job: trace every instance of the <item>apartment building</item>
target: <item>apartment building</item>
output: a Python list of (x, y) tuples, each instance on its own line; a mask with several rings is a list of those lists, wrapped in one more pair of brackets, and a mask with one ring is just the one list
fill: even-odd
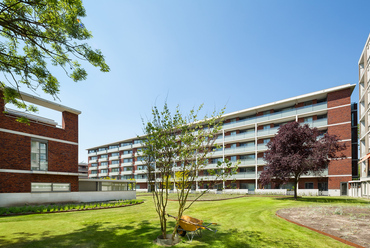
[[(225, 183), (239, 189), (247, 189), (251, 191), (262, 188), (258, 179), (266, 164), (263, 159), (264, 153), (267, 149), (266, 144), (273, 139), (281, 125), (291, 121), (296, 121), (308, 124), (312, 127), (316, 127), (323, 133), (327, 132), (338, 136), (340, 140), (346, 144), (347, 148), (344, 152), (346, 159), (336, 160), (331, 161), (323, 176), (308, 175), (302, 177), (298, 185), (298, 189), (316, 189), (331, 195), (347, 195), (348, 181), (352, 180), (352, 158), (358, 158), (352, 155), (352, 135), (351, 130), (357, 118), (352, 121), (350, 116), (354, 116), (353, 111), (357, 114), (356, 107), (351, 104), (351, 95), (356, 85), (347, 84), (262, 105), (230, 113), (224, 115), (225, 121), (216, 142), (222, 148), (213, 152), (205, 169), (216, 168), (217, 161), (227, 159), (234, 161), (241, 160), (237, 174), (233, 176), (234, 182), (230, 180)], [(119, 179), (136, 179), (137, 189), (144, 190), (148, 188), (146, 176), (146, 170), (140, 156), (140, 152), (143, 147), (141, 140), (146, 137), (135, 138), (125, 139), (111, 143), (89, 148), (88, 153), (89, 178), (104, 178), (109, 177)], [(294, 184), (278, 185), (272, 184), (267, 188), (292, 188)], [(207, 170), (199, 171), (199, 176), (207, 180), (212, 180), (212, 176), (207, 175)], [(195, 190), (202, 190), (200, 186), (196, 183)], [(357, 166), (357, 160), (353, 163)]]
[[(358, 64), (359, 72), (359, 120), (360, 138), (359, 136), (360, 150), (359, 167), (360, 180), (351, 182), (351, 187), (353, 192), (352, 195), (357, 196), (370, 196), (370, 172), (369, 167), (370, 149), (369, 151), (370, 143), (370, 137), (369, 133), (370, 129), (370, 113), (369, 109), (370, 105), (370, 65), (369, 67), (370, 59), (370, 34), (367, 39), (359, 60)], [(354, 187), (357, 190), (353, 191)]]

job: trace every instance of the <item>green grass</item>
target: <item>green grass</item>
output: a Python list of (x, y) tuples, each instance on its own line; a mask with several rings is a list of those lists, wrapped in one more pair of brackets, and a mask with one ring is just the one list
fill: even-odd
[[(159, 223), (150, 196), (142, 196), (138, 199), (145, 199), (146, 203), (130, 207), (89, 211), (1, 217), (0, 222), (0, 247), (7, 247), (124, 247), (158, 247), (151, 242), (160, 234)], [(305, 197), (296, 202), (290, 198), (258, 197), (247, 197), (230, 200), (210, 202), (197, 202), (186, 214), (196, 218), (202, 219), (206, 222), (217, 222), (217, 233), (203, 231), (203, 237), (196, 237), (191, 243), (184, 238), (176, 247), (314, 247), (350, 247), (328, 237), (295, 225), (275, 216), (276, 210), (283, 208), (319, 205), (360, 205), (369, 204), (367, 200), (345, 198), (321, 197)], [(175, 215), (177, 202), (169, 202), (168, 213)], [(169, 225), (173, 227), (174, 219), (169, 219)]]

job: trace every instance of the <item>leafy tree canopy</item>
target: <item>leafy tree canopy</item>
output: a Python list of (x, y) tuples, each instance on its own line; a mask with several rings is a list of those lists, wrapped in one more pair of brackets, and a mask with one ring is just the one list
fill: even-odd
[[(263, 185), (266, 185), (270, 183), (272, 179), (278, 183), (285, 183), (293, 179), (296, 186), (300, 177), (312, 173), (319, 175), (327, 168), (331, 159), (339, 157), (337, 152), (345, 149), (345, 145), (338, 142), (338, 138), (334, 135), (324, 134), (324, 136), (320, 137), (320, 133), (317, 128), (310, 128), (307, 124), (301, 125), (297, 122), (292, 122), (281, 126), (275, 138), (267, 144), (268, 149), (265, 154), (264, 158), (267, 163), (267, 169), (261, 173), (260, 180)], [(295, 192), (294, 196), (297, 197), (297, 188), (295, 187)], [(345, 155), (339, 155), (343, 157)]]
[(109, 72), (109, 67), (105, 62), (104, 57), (100, 50), (94, 50), (87, 43), (83, 43), (84, 40), (90, 39), (92, 35), (83, 24), (80, 18), (87, 16), (81, 0), (2, 0), (0, 4), (0, 69), (4, 74), (5, 80), (0, 82), (0, 88), (3, 92), (5, 101), (14, 104), (18, 107), (31, 111), (36, 111), (34, 107), (28, 106), (23, 102), (16, 99), (21, 86), (25, 86), (34, 91), (40, 87), (44, 92), (57, 98), (60, 83), (50, 71), (50, 65), (61, 67), (67, 75), (75, 82), (85, 80), (87, 76), (86, 71), (78, 61), (84, 60), (97, 67), (103, 72)]

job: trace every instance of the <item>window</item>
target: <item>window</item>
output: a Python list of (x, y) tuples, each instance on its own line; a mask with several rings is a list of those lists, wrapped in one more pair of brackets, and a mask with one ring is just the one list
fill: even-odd
[(119, 160), (114, 160), (110, 163), (113, 164), (119, 164)]
[(144, 158), (142, 157), (137, 157), (137, 161), (144, 161)]
[(267, 145), (270, 141), (270, 139), (264, 139), (263, 142), (263, 144)]
[(244, 168), (240, 168), (240, 172), (253, 173), (255, 173), (255, 167), (242, 167)]
[(305, 183), (305, 189), (314, 189), (314, 186), (312, 182), (308, 182), (310, 183)]
[(312, 122), (313, 121), (313, 117), (305, 117), (304, 120), (304, 122)]
[(101, 159), (106, 158), (108, 158), (108, 154), (104, 154), (100, 156)]
[(254, 160), (255, 158), (255, 154), (251, 154), (249, 155), (241, 155), (240, 158), (242, 160), (247, 159), (251, 160), (249, 159), (252, 159)]
[(123, 160), (124, 163), (128, 163), (132, 162), (132, 158), (127, 158)]
[(116, 156), (120, 156), (119, 155), (118, 151), (117, 153), (112, 153), (111, 155), (112, 157)]
[(48, 152), (48, 148), (47, 150), (48, 143), (44, 141), (38, 141), (32, 140), (31, 143), (31, 170), (39, 170), (44, 171), (48, 170), (48, 158), (47, 154)]
[(90, 160), (97, 160), (97, 156), (92, 156), (94, 157), (90, 157)]
[(232, 131), (231, 133), (230, 131), (230, 136), (235, 136), (236, 135), (236, 131)]
[(98, 152), (102, 151), (106, 151), (108, 149), (105, 147), (101, 148), (98, 148)]
[(123, 171), (132, 171), (132, 167), (123, 167)]
[(232, 118), (234, 119), (230, 119), (230, 123), (236, 123), (236, 118)]
[(270, 114), (270, 110), (266, 110), (268, 111), (263, 111), (263, 115), (269, 115)]
[(108, 162), (102, 162), (101, 161), (100, 166), (108, 166)]
[(126, 142), (124, 143), (119, 144), (121, 145), (121, 147), (133, 145), (132, 144), (131, 142)]
[(142, 142), (142, 140), (134, 140), (134, 144), (141, 144)]
[(231, 143), (230, 148), (236, 148), (236, 144), (232, 144)]
[(212, 165), (213, 164), (217, 164), (219, 160), (221, 162), (224, 160), (221, 158), (214, 158), (212, 159), (211, 160)]
[(98, 163), (93, 163), (92, 162), (91, 167), (97, 167), (98, 165)]
[(110, 144), (109, 149), (114, 149), (120, 147), (117, 145), (111, 145)]
[(100, 173), (108, 173), (108, 169), (102, 169)]
[(304, 102), (304, 106), (309, 106), (313, 104), (313, 103), (312, 99), (311, 101), (308, 101)]
[(231, 156), (230, 159), (230, 161), (237, 161), (237, 157), (235, 156)]
[(122, 179), (129, 180), (127, 179), (131, 179), (134, 177), (131, 175), (126, 175), (122, 176)]
[(147, 166), (137, 166), (137, 170), (146, 170), (147, 168)]
[(94, 148), (93, 150), (89, 150), (88, 153), (90, 154), (91, 153), (95, 153), (96, 151)]
[(95, 170), (91, 171), (91, 174), (97, 174), (98, 171), (97, 170), (93, 171)]
[(115, 168), (111, 169), (111, 172), (119, 172), (120, 171), (119, 168)]
[(263, 130), (267, 130), (271, 128), (270, 125), (264, 125), (263, 128)]
[(68, 183), (31, 183), (31, 192), (69, 192), (70, 190), (70, 184)]
[(127, 150), (123, 151), (124, 156), (126, 154), (132, 154), (132, 150)]

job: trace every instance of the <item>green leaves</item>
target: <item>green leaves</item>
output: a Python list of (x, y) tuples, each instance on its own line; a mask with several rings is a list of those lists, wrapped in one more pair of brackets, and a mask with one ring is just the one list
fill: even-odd
[[(59, 92), (60, 83), (57, 78), (50, 72), (50, 65), (59, 67), (75, 82), (81, 81), (87, 79), (87, 73), (78, 61), (83, 60), (87, 61), (95, 67), (99, 67), (102, 72), (108, 72), (110, 69), (106, 63), (103, 55), (100, 50), (94, 50), (85, 43), (79, 43), (84, 40), (92, 38), (92, 34), (86, 28), (81, 19), (86, 13), (81, 0), (62, 0), (58, 1), (52, 0), (29, 1), (13, 0), (3, 0), (0, 4), (0, 34), (3, 38), (0, 42), (0, 71), (4, 72), (8, 80), (1, 83), (1, 88), (10, 87), (20, 91), (21, 86), (25, 86), (32, 90), (36, 90), (40, 85), (44, 92), (51, 95), (56, 99)], [(12, 103), (16, 103), (18, 108), (27, 109), (26, 105), (20, 103), (15, 99), (16, 95), (6, 92), (4, 97), (6, 102)], [(76, 57), (76, 61), (71, 59)]]

